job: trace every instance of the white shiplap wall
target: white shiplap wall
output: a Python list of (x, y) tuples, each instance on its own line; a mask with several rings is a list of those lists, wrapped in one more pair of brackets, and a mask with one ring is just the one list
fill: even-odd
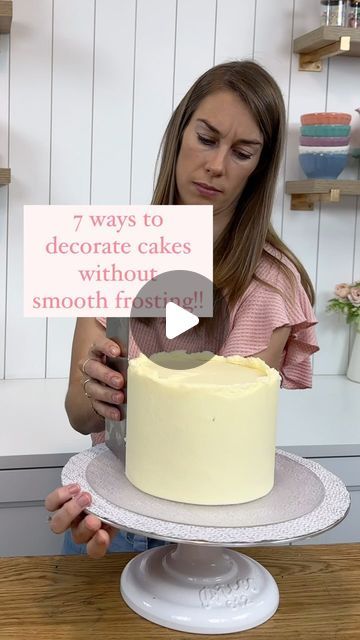
[[(11, 166), (12, 182), (9, 188), (0, 188), (0, 379), (67, 377), (74, 320), (24, 319), (22, 305), (22, 213), (24, 204), (119, 204), (148, 202), (152, 192), (155, 161), (162, 134), (172, 110), (197, 76), (213, 64), (237, 58), (252, 57), (272, 73), (282, 89), (288, 110), (288, 143), (279, 182), (274, 212), (274, 223), (283, 238), (305, 264), (317, 289), (318, 333), (321, 349), (314, 359), (314, 374), (340, 374), (345, 372), (349, 348), (349, 331), (341, 318), (325, 315), (324, 307), (335, 283), (360, 277), (360, 221), (356, 198), (346, 198), (339, 204), (317, 208), (311, 213), (290, 211), (289, 198), (284, 195), (284, 180), (303, 177), (297, 158), (299, 117), (301, 113), (326, 109), (351, 112), (360, 105), (359, 78), (360, 58), (335, 58), (325, 63), (322, 73), (298, 72), (298, 57), (292, 54), (292, 38), (319, 26), (319, 3), (311, 0), (164, 0), (14, 0), (14, 17), (10, 36), (0, 35), (0, 166)], [(358, 177), (358, 164), (353, 159), (343, 175), (350, 178)], [(360, 137), (360, 118), (354, 113), (353, 130)]]

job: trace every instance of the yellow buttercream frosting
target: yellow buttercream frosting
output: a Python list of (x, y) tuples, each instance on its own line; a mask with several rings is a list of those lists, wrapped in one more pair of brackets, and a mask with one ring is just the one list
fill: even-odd
[[(276, 419), (280, 380), (279, 373), (259, 358), (244, 358), (240, 356), (223, 357), (214, 355), (210, 360), (207, 352), (188, 354), (183, 351), (157, 353), (150, 359), (143, 355), (129, 361), (126, 452), (126, 476), (139, 489), (149, 494), (170, 500), (203, 505), (236, 504), (256, 499), (265, 495), (272, 489), (274, 482)], [(201, 365), (189, 368), (194, 361)]]

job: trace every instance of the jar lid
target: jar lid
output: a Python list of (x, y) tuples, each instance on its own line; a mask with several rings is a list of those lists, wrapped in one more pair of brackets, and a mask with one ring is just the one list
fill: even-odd
[(345, 0), (320, 0), (320, 3), (323, 5), (327, 5), (336, 6), (343, 5), (345, 2)]

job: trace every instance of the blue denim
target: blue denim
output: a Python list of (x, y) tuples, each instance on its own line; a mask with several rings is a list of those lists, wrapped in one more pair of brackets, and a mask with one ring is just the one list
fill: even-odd
[[(143, 536), (124, 531), (119, 531), (112, 541), (108, 549), (108, 553), (117, 552), (131, 552), (138, 551), (140, 552), (158, 546), (162, 546), (167, 543), (164, 541), (151, 538), (147, 538)], [(64, 555), (87, 555), (86, 544), (78, 544), (74, 542), (70, 530), (65, 531), (64, 540), (61, 553)]]

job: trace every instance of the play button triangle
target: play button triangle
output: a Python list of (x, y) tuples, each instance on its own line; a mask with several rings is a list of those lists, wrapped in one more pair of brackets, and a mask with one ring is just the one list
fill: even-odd
[(172, 339), (185, 332), (199, 323), (199, 318), (195, 315), (172, 302), (168, 302), (166, 305), (166, 336), (168, 339)]

